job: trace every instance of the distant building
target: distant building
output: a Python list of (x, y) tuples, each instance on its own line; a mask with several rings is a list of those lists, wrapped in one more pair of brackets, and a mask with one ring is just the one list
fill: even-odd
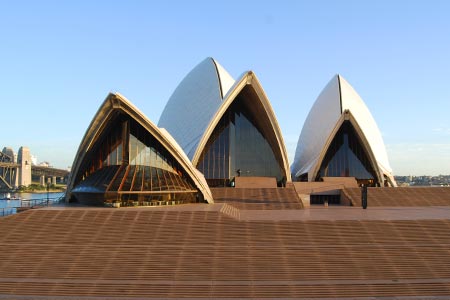
[(31, 163), (33, 166), (37, 165), (37, 156), (33, 155), (31, 155)]
[(43, 167), (52, 167), (51, 163), (46, 161), (42, 162), (41, 161), (38, 165), (38, 166)]

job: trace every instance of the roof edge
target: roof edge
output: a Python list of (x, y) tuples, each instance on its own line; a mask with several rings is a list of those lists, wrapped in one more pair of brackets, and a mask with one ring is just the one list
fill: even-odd
[(209, 57), (212, 61), (216, 70), (216, 74), (219, 82), (219, 85), (220, 95), (222, 99), (224, 98), (224, 94), (221, 80), (221, 76), (220, 76), (218, 68), (217, 63), (212, 57)]

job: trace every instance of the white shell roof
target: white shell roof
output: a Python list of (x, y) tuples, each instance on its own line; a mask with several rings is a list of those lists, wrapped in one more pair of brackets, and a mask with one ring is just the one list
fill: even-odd
[(191, 71), (181, 82), (175, 90), (165, 107), (158, 122), (158, 126), (167, 130), (171, 134), (184, 150), (191, 160), (197, 147), (199, 141), (212, 118), (222, 103), (224, 97), (235, 82), (226, 70), (212, 58), (206, 58)]
[[(334, 138), (330, 136), (334, 131), (341, 116), (345, 111), (349, 111), (355, 119), (366, 139), (376, 160), (378, 171), (392, 178), (392, 171), (388, 159), (384, 143), (381, 134), (373, 117), (361, 98), (347, 81), (341, 75), (335, 75), (323, 90), (313, 105), (308, 115), (299, 138), (295, 155), (294, 162), (291, 167), (292, 176), (299, 176), (305, 173), (314, 172), (317, 168), (319, 158), (328, 140)], [(310, 178), (314, 174), (310, 174)]]
[(159, 128), (152, 122), (137, 108), (128, 100), (117, 92), (116, 94), (109, 94), (97, 112), (87, 130), (80, 144), (72, 166), (72, 175), (69, 179), (66, 199), (70, 198), (70, 192), (73, 187), (74, 182), (72, 180), (78, 172), (81, 164), (85, 155), (95, 142), (96, 138), (100, 133), (104, 125), (108, 120), (110, 115), (116, 110), (120, 110), (133, 118), (145, 128), (148, 132), (164, 146), (167, 150), (181, 165), (208, 202), (213, 204), (213, 197), (204, 177), (192, 164), (181, 148), (172, 136), (164, 128)]
[(170, 98), (164, 109), (157, 126), (167, 129), (183, 149), (195, 166), (204, 147), (217, 123), (231, 104), (246, 85), (253, 85), (259, 97), (259, 102), (253, 105), (261, 105), (266, 113), (277, 140), (279, 151), (282, 157), (287, 179), (290, 182), (290, 175), (286, 151), (280, 129), (270, 103), (257, 78), (251, 71), (245, 72), (235, 81), (220, 64), (212, 58), (207, 58), (199, 64), (183, 79)]

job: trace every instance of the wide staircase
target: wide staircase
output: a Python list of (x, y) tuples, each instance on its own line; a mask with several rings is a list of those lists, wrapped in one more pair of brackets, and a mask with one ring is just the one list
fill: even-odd
[[(357, 220), (287, 221), (281, 222), (239, 221), (217, 211), (188, 211), (194, 204), (163, 209), (156, 208), (42, 209), (29, 211), (0, 219), (0, 299), (97, 299), (226, 298), (254, 299), (269, 298), (376, 299), (446, 299), (450, 294), (450, 220), (383, 220), (363, 221)], [(272, 195), (282, 195), (284, 191), (277, 189)], [(251, 195), (256, 196), (253, 191), (246, 191)]]
[(302, 203), (297, 194), (293, 185), (288, 183), (285, 188), (211, 188), (215, 203), (227, 203), (227, 204), (242, 210), (275, 210), (298, 209), (302, 209), (303, 207)]
[[(446, 187), (399, 187), (395, 188), (368, 188), (368, 206), (450, 206), (450, 188)], [(353, 206), (361, 206), (361, 188), (345, 188), (342, 195), (347, 198)]]

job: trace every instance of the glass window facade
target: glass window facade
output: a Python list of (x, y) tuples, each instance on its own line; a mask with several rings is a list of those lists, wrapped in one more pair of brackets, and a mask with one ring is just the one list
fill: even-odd
[(197, 189), (182, 167), (172, 156), (149, 132), (133, 119), (125, 115), (117, 115), (109, 122), (110, 127), (106, 129), (97, 141), (95, 146), (87, 153), (72, 191), (75, 195), (79, 193), (104, 193), (106, 198), (117, 199), (158, 201), (162, 199), (183, 199), (183, 202), (195, 202), (197, 195)]
[(236, 176), (253, 176), (276, 177), (278, 182), (282, 180), (282, 167), (281, 159), (277, 159), (274, 149), (276, 145), (271, 144), (264, 131), (261, 118), (268, 118), (258, 113), (252, 107), (251, 99), (241, 94), (230, 106), (217, 125), (212, 134), (203, 152), (200, 157), (197, 168), (204, 174), (210, 186), (224, 186), (229, 184), (230, 180)]
[(329, 147), (321, 165), (319, 172), (316, 177), (316, 180), (320, 180), (321, 177), (354, 177), (361, 183), (372, 184), (376, 184), (377, 176), (366, 152), (355, 130), (349, 121), (345, 121), (337, 133)]

